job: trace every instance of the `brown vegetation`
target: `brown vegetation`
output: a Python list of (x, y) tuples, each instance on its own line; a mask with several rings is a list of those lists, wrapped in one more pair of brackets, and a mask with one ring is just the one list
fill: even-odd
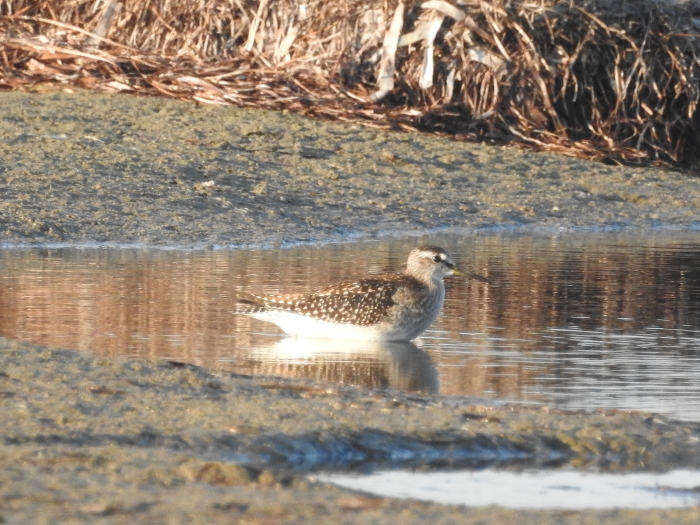
[(203, 0), (183, 2), (160, 0), (0, 0), (0, 87), (25, 90), (38, 83), (52, 82), (102, 90), (162, 95), (204, 102), (289, 110), (314, 116), (408, 130), (421, 129), (469, 139), (512, 140), (543, 149), (596, 159), (642, 164), (652, 162), (685, 167), (697, 166), (700, 155), (700, 2), (693, 0), (680, 4), (642, 0), (633, 2), (540, 0), (503, 2), (430, 0), (423, 3), (336, 1)]

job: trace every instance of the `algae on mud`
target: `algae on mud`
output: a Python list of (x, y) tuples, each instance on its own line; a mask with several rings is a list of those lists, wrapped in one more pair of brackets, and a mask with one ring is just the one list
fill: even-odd
[[(424, 454), (439, 465), (515, 463), (524, 466), (567, 464), (581, 468), (594, 466), (616, 469), (700, 468), (700, 424), (681, 423), (657, 417), (617, 412), (573, 413), (476, 406), (471, 399), (444, 399), (343, 387), (321, 387), (312, 383), (268, 378), (249, 378), (169, 363), (103, 358), (71, 351), (43, 349), (0, 338), (0, 443), (0, 515), (5, 523), (134, 523), (208, 523), (220, 519), (270, 520), (274, 523), (296, 523), (322, 519), (340, 523), (402, 522), (469, 523), (574, 523), (581, 513), (464, 508), (362, 497), (322, 484), (311, 484), (292, 472), (314, 467), (336, 468), (368, 463), (411, 466), (410, 458), (400, 463), (390, 459), (398, 448), (406, 458)], [(593, 511), (582, 513), (591, 521), (651, 523), (690, 523), (700, 518), (700, 509), (679, 511)]]
[(700, 178), (654, 169), (615, 167), (547, 154), (527, 153), (514, 148), (460, 143), (430, 136), (402, 134), (312, 120), (283, 113), (197, 105), (169, 100), (78, 93), (29, 94), (17, 92), (0, 94), (0, 159), (0, 242), (7, 244), (80, 243), (131, 243), (175, 246), (242, 245), (305, 241), (341, 240), (350, 235), (373, 235), (393, 232), (422, 232), (435, 228), (462, 229), (515, 227), (538, 228), (553, 232), (574, 228), (652, 227), (656, 225), (687, 225), (700, 222)]

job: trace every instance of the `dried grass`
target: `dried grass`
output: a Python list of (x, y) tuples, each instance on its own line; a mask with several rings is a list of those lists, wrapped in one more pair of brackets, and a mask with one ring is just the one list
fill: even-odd
[[(169, 0), (0, 0), (0, 88), (29, 89), (35, 84), (50, 82), (103, 90), (162, 95), (201, 102), (291, 110), (319, 117), (408, 130), (427, 130), (464, 138), (519, 142), (540, 149), (615, 162), (692, 167), (700, 162), (700, 0), (675, 5), (644, 0), (632, 2), (539, 0), (504, 2), (430, 0), (424, 3), (333, 1), (204, 0), (181, 2)], [(392, 21), (401, 34), (389, 31)]]

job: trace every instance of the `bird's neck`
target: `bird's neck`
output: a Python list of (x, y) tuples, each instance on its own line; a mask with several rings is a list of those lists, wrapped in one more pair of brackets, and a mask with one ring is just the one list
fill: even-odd
[(430, 290), (433, 291), (437, 291), (444, 290), (444, 283), (442, 278), (438, 278), (429, 276), (416, 276), (415, 278)]
[(440, 279), (431, 279), (430, 282), (431, 289), (442, 291), (443, 294), (445, 288), (443, 278), (438, 278)]

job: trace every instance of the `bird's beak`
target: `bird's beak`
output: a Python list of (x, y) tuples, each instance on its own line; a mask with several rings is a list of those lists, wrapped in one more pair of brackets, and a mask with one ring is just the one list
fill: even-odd
[(486, 283), (493, 285), (495, 283), (489, 279), (478, 274), (470, 271), (462, 271), (456, 267), (452, 267), (453, 275), (458, 276), (462, 276), (480, 281)]

